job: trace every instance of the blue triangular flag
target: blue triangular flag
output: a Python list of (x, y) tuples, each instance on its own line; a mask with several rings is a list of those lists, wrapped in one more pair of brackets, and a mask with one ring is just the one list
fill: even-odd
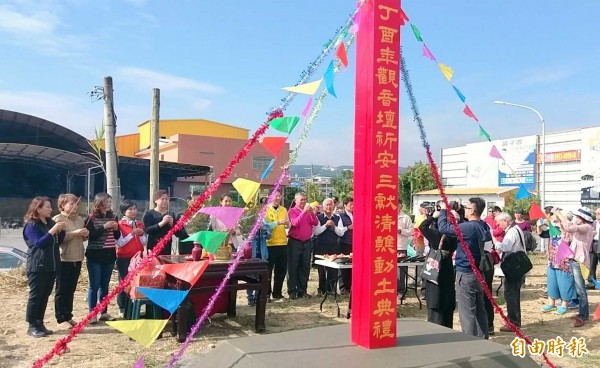
[(594, 277), (590, 277), (591, 280), (594, 285), (595, 285), (596, 289), (600, 290), (600, 282), (597, 281)]
[(188, 294), (189, 290), (186, 291), (172, 290), (151, 288), (137, 287), (137, 290), (144, 294), (148, 299), (162, 308), (168, 310), (172, 315), (179, 306)]
[(521, 185), (520, 183), (518, 192), (516, 194), (515, 199), (517, 200), (529, 198), (531, 195), (527, 189), (526, 189), (522, 183)]
[(412, 237), (407, 246), (407, 256), (410, 257), (415, 257), (416, 255), (416, 251), (414, 247), (413, 246)]
[(337, 98), (334, 88), (333, 84), (334, 78), (334, 61), (332, 60), (329, 65), (327, 70), (324, 75), (324, 78), (328, 92), (333, 96)]
[(261, 181), (263, 181), (268, 175), (272, 169), (275, 161), (275, 159), (272, 159), (268, 165), (266, 169), (261, 176)]
[(456, 93), (463, 103), (464, 103), (466, 99), (465, 97), (460, 91), (457, 87), (453, 86), (454, 89)]

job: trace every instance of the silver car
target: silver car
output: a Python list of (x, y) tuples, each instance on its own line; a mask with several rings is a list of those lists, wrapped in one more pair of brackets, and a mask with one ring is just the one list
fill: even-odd
[(26, 264), (27, 257), (27, 253), (13, 247), (4, 246), (0, 246), (0, 272), (6, 272), (20, 267)]

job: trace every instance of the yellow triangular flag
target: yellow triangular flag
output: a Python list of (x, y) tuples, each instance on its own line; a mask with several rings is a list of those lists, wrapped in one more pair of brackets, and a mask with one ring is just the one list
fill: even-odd
[(588, 280), (589, 275), (590, 271), (583, 263), (580, 263), (580, 267), (582, 275), (584, 280)]
[(253, 202), (260, 186), (260, 183), (246, 179), (242, 178), (237, 178), (232, 184), (242, 197), (245, 203)]
[(452, 79), (454, 72), (452, 68), (443, 64), (439, 63), (438, 66), (440, 69), (442, 73), (446, 78), (449, 82)]
[(147, 348), (155, 341), (168, 322), (168, 320), (161, 320), (141, 319), (139, 320), (106, 321), (106, 323), (112, 327), (122, 332), (142, 345)]
[(314, 95), (318, 89), (323, 79), (319, 79), (319, 80), (295, 86), (287, 87), (283, 87), (282, 89), (292, 92), (310, 95)]

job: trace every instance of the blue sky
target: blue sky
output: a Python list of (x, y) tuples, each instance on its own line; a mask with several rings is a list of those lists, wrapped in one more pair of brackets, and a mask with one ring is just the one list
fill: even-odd
[[(135, 132), (137, 125), (151, 116), (151, 88), (161, 88), (161, 118), (206, 118), (254, 130), (263, 122), (270, 107), (277, 106), (286, 93), (279, 88), (295, 84), (301, 71), (320, 53), (322, 46), (355, 8), (355, 1), (333, 0), (244, 1), (74, 0), (52, 1), (2, 0), (0, 6), (0, 108), (19, 111), (54, 121), (89, 137), (102, 120), (102, 102), (91, 102), (87, 93), (101, 84), (105, 75), (113, 76), (119, 135)], [(600, 2), (590, 0), (577, 2), (531, 0), (527, 1), (403, 0), (403, 8), (439, 61), (455, 69), (453, 81), (494, 140), (538, 133), (541, 129), (533, 112), (494, 104), (493, 100), (503, 100), (535, 107), (545, 116), (547, 131), (599, 125), (600, 77), (598, 71), (599, 49), (594, 40), (600, 39), (597, 17), (600, 12)], [(435, 64), (421, 55), (421, 47), (408, 27), (402, 27), (402, 42), (415, 94), (434, 153), (442, 148), (480, 141), (477, 125), (462, 113), (463, 106)], [(336, 98), (328, 97), (311, 133), (300, 153), (298, 163), (352, 164), (354, 89), (354, 55), (351, 49), (349, 70), (335, 75)], [(425, 158), (404, 92), (401, 99), (400, 166), (406, 166)], [(301, 95), (285, 113), (299, 116), (307, 98)], [(328, 64), (327, 58), (313, 79), (321, 78)], [(292, 147), (299, 132), (291, 136)]]

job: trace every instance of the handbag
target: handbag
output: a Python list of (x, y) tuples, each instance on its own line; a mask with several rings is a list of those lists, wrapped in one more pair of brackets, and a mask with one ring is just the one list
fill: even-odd
[(438, 280), (440, 268), (440, 264), (443, 256), (443, 252), (442, 248), (443, 246), (443, 242), (445, 239), (445, 235), (442, 235), (439, 244), (438, 249), (430, 249), (421, 272), (421, 278), (437, 285), (438, 284)]
[(523, 246), (523, 251), (512, 252), (507, 254), (504, 258), (501, 264), (501, 268), (504, 274), (507, 279), (516, 280), (520, 279), (528, 272), (533, 268), (533, 266), (525, 251), (525, 245), (523, 237), (518, 229), (514, 229), (518, 232), (521, 243)]
[(480, 253), (481, 257), (479, 265), (479, 270), (483, 273), (488, 273), (492, 271), (494, 267), (493, 265), (494, 265), (492, 256), (489, 252), (485, 252), (484, 249), (484, 243), (479, 232), (477, 232)]
[(500, 256), (498, 252), (494, 247), (489, 253), (491, 256), (493, 265), (499, 264), (500, 262)]

